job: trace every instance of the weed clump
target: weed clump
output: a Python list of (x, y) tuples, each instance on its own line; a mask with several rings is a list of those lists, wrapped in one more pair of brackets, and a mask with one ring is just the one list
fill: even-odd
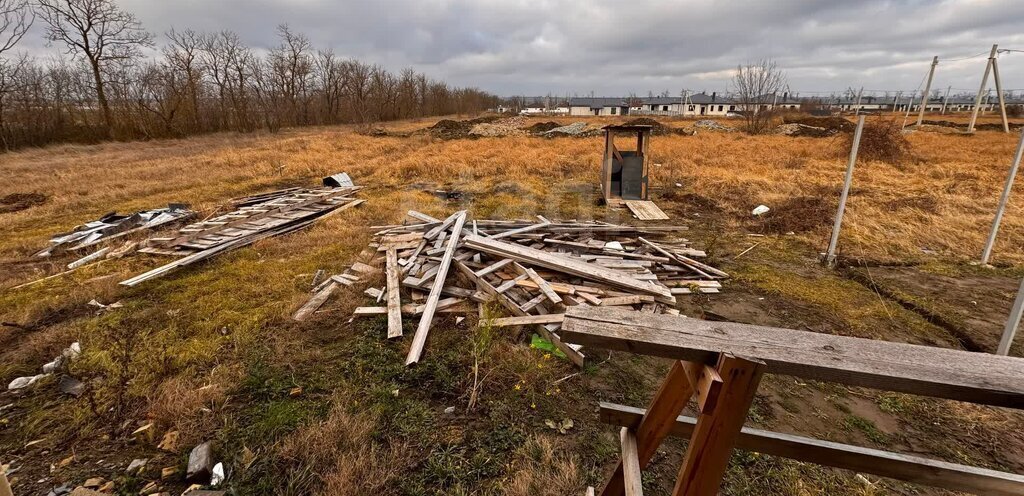
[[(911, 155), (911, 145), (903, 133), (901, 127), (894, 120), (876, 119), (865, 123), (858, 152), (858, 158), (865, 160), (875, 160), (885, 162), (896, 165)], [(852, 144), (852, 134), (846, 142), (846, 151)]]

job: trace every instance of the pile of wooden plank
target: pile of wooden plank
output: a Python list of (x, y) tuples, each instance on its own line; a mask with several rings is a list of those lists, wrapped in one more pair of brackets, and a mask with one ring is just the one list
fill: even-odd
[(128, 215), (120, 215), (115, 212), (108, 213), (96, 220), (77, 226), (71, 231), (54, 235), (46, 248), (36, 253), (36, 257), (48, 257), (57, 253), (68, 251), (79, 251), (144, 230), (150, 230), (189, 218), (195, 214), (187, 205), (173, 203), (164, 208), (160, 208), (136, 212)]
[(132, 286), (219, 254), (249, 245), (262, 239), (287, 233), (307, 226), (330, 215), (360, 204), (364, 201), (351, 196), (361, 188), (353, 186), (349, 187), (291, 188), (262, 194), (233, 201), (234, 211), (185, 226), (169, 237), (154, 237), (145, 241), (139, 252), (180, 257), (176, 260), (124, 281), (119, 284)]
[(687, 240), (676, 237), (685, 227), (616, 225), (600, 222), (555, 222), (538, 215), (538, 221), (469, 220), (466, 211), (457, 212), (443, 220), (410, 210), (411, 224), (396, 226), (380, 226), (371, 248), (384, 255), (329, 279), (295, 315), (300, 321), (315, 312), (341, 284), (350, 286), (383, 265), (386, 281), (384, 287), (366, 289), (365, 293), (382, 305), (356, 308), (355, 316), (387, 315), (389, 339), (404, 336), (403, 319), (412, 316), (418, 323), (405, 364), (414, 364), (420, 359), (434, 315), (440, 312), (483, 312), (483, 305), (492, 301), (505, 309), (511, 317), (490, 320), (487, 326), (536, 325), (538, 332), (581, 366), (586, 358), (579, 346), (563, 343), (557, 336), (566, 307), (578, 305), (630, 308), (641, 312), (677, 314), (675, 295), (698, 293), (717, 293), (728, 274), (696, 259), (705, 256), (704, 252), (687, 247)]

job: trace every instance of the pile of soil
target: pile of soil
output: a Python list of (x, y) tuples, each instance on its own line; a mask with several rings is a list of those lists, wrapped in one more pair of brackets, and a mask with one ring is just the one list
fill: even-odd
[(598, 128), (591, 128), (584, 122), (578, 122), (568, 125), (554, 128), (541, 134), (542, 136), (551, 138), (554, 137), (589, 137), (601, 135), (602, 131)]
[(775, 133), (789, 136), (800, 137), (828, 137), (833, 135), (839, 131), (820, 127), (810, 126), (803, 124), (795, 123), (781, 124), (775, 129)]
[(502, 119), (489, 123), (480, 123), (473, 126), (468, 133), (470, 136), (481, 137), (492, 137), (519, 136), (527, 134), (522, 128), (525, 123), (525, 117), (519, 116)]
[(0, 213), (9, 213), (24, 210), (45, 203), (49, 197), (40, 193), (12, 193), (0, 198)]
[(490, 123), (498, 119), (497, 115), (478, 118), (460, 121), (444, 119), (427, 128), (427, 132), (434, 137), (447, 140), (467, 138), (470, 137), (470, 130), (478, 124)]
[(822, 128), (832, 131), (839, 132), (853, 132), (856, 127), (855, 123), (838, 116), (819, 117), (801, 114), (786, 114), (783, 119), (784, 124), (800, 124), (813, 127)]
[(532, 134), (540, 134), (551, 130), (557, 128), (561, 126), (558, 122), (549, 121), (545, 122), (539, 122), (532, 125), (525, 129)]
[[(930, 120), (926, 119), (921, 121), (923, 125), (927, 125), (954, 128), (967, 129), (967, 124), (963, 123), (959, 123), (943, 120)], [(975, 130), (980, 131), (1003, 131), (1003, 127), (1001, 123), (976, 123)], [(1009, 122), (1009, 126), (1011, 130), (1024, 128), (1024, 123), (1016, 122)]]
[(645, 117), (636, 118), (623, 123), (623, 125), (646, 125), (652, 127), (652, 135), (672, 135), (676, 134), (685, 135), (692, 135), (692, 133), (686, 130), (665, 125), (654, 119)]

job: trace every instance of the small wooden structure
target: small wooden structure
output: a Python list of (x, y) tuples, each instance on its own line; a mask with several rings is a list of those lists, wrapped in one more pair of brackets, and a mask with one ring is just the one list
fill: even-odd
[[(617, 200), (648, 200), (648, 177), (649, 171), (648, 150), (652, 127), (648, 125), (610, 125), (604, 127), (605, 135), (605, 150), (602, 167), (602, 195), (605, 202)], [(615, 145), (615, 134), (636, 134), (636, 149), (632, 151), (621, 151)]]
[[(947, 349), (744, 324), (717, 322), (580, 305), (569, 307), (563, 320), (562, 339), (570, 343), (675, 359), (674, 364), (647, 410), (606, 403), (600, 405), (601, 421), (621, 427), (622, 458), (602, 492), (602, 496), (641, 495), (641, 473), (667, 435), (684, 436), (690, 439), (672, 495), (676, 496), (717, 496), (733, 447), (974, 494), (1010, 496), (1024, 494), (1024, 476), (919, 457), (744, 427), (744, 422), (763, 373), (776, 373), (808, 379), (1024, 410), (1024, 359)], [(699, 415), (696, 419), (679, 415), (688, 402), (696, 395)]]

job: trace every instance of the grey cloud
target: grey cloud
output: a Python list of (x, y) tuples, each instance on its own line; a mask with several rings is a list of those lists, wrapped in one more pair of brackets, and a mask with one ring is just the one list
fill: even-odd
[[(848, 87), (909, 91), (918, 86), (933, 55), (950, 58), (984, 52), (995, 42), (1006, 48), (1024, 49), (1024, 1), (992, 0), (986, 2), (905, 0), (834, 1), (802, 0), (769, 1), (539, 0), (385, 0), (379, 1), (275, 0), (160, 1), (150, 0), (120, 0), (121, 7), (136, 13), (148, 29), (159, 34), (173, 27), (201, 30), (234, 29), (253, 47), (265, 49), (276, 44), (275, 27), (282, 22), (309, 36), (317, 47), (332, 48), (339, 54), (397, 69), (408, 65), (456, 85), (475, 86), (501, 94), (616, 94), (690, 90), (728, 90), (729, 72), (741, 63), (771, 57), (789, 74), (791, 88), (800, 92), (842, 90)], [(984, 57), (966, 61), (940, 63), (934, 87), (975, 88), (984, 65)], [(1001, 70), (1007, 88), (1024, 90), (1024, 53), (1001, 54)], [(36, 52), (42, 44), (39, 38), (27, 42)]]

